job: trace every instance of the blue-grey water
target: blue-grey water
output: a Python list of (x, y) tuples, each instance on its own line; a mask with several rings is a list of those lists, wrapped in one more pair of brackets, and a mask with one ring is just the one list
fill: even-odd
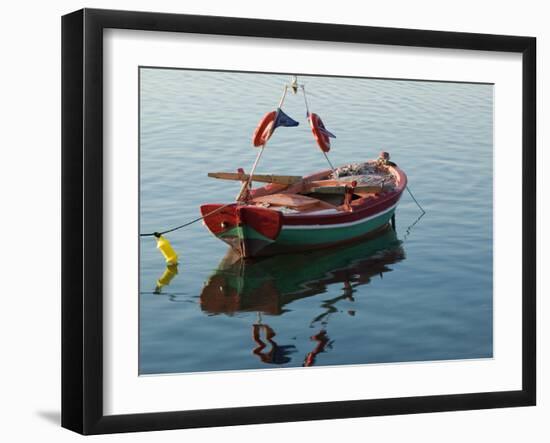
[[(200, 222), (166, 235), (180, 256), (177, 274), (166, 267), (153, 237), (140, 237), (140, 374), (150, 374), (308, 366), (490, 358), (493, 352), (492, 245), (493, 85), (301, 76), (298, 81), (305, 83), (311, 111), (320, 114), (327, 128), (336, 135), (329, 158), (337, 165), (375, 158), (382, 149), (408, 174), (410, 188), (427, 213), (415, 224), (421, 212), (408, 193), (404, 193), (396, 214), (396, 235), (389, 231), (379, 238), (345, 248), (273, 258), (243, 265), (222, 263), (229, 246), (212, 236)], [(144, 233), (168, 229), (198, 217), (200, 204), (230, 202), (238, 192), (239, 183), (207, 178), (207, 172), (249, 170), (257, 151), (251, 144), (251, 137), (259, 118), (276, 107), (288, 75), (256, 74), (141, 68), (140, 73), (140, 231)], [(305, 118), (303, 96), (288, 94), (283, 110), (301, 123), (298, 127), (276, 129), (256, 172), (301, 175), (326, 168), (326, 162), (313, 139)], [(166, 282), (170, 283), (157, 289), (157, 279)]]

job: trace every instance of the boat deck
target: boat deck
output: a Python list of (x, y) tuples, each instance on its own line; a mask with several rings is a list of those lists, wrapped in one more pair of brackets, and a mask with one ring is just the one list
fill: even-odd
[[(276, 184), (271, 184), (252, 190), (250, 194), (251, 198), (246, 201), (247, 205), (280, 211), (286, 215), (299, 214), (309, 214), (313, 215), (348, 212), (358, 205), (363, 206), (378, 200), (380, 196), (394, 192), (400, 179), (393, 167), (378, 164), (374, 162), (359, 163), (338, 168), (334, 171), (329, 170), (306, 177), (299, 181), (288, 185)], [(346, 203), (346, 192), (350, 194)]]

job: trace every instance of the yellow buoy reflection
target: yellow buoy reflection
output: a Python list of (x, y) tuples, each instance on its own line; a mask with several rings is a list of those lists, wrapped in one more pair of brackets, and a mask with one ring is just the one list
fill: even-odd
[(155, 289), (154, 294), (160, 294), (161, 290), (164, 286), (168, 286), (173, 279), (178, 273), (178, 264), (168, 264), (160, 278), (157, 280)]

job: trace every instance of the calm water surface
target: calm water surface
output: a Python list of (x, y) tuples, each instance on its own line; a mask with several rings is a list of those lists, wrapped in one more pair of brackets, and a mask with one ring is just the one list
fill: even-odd
[[(337, 134), (329, 157), (337, 165), (375, 158), (380, 150), (390, 151), (392, 158), (408, 175), (410, 188), (428, 213), (414, 225), (421, 212), (406, 192), (397, 210), (397, 232), (388, 231), (376, 239), (349, 247), (276, 257), (244, 263), (229, 253), (227, 245), (213, 237), (200, 222), (167, 235), (180, 257), (178, 269), (166, 267), (152, 237), (140, 238), (140, 374), (149, 374), (286, 367), (459, 359), (492, 357), (492, 189), (493, 89), (492, 85), (315, 77), (300, 77), (307, 87), (311, 111), (320, 114), (329, 130)], [(198, 207), (203, 203), (223, 203), (233, 200), (240, 184), (207, 178), (207, 172), (249, 169), (257, 151), (251, 147), (251, 136), (261, 116), (275, 108), (289, 76), (157, 69), (140, 69), (141, 232), (164, 230), (199, 216)], [(302, 95), (288, 95), (283, 110), (302, 124), (295, 128), (279, 128), (270, 141), (257, 172), (301, 175), (326, 168), (325, 159), (316, 147), (307, 124)], [(158, 282), (169, 283), (158, 289)]]

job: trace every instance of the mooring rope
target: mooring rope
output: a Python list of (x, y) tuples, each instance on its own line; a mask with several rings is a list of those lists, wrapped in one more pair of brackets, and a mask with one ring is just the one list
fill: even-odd
[(409, 187), (410, 186), (406, 186), (406, 188), (411, 197), (418, 207), (422, 212), (424, 215), (426, 212), (418, 202), (414, 196), (412, 192)]
[(152, 236), (158, 237), (167, 233), (169, 233), (180, 229), (186, 227), (220, 211), (225, 208), (235, 203), (229, 203), (222, 206), (202, 216), (192, 220), (183, 224), (167, 230), (159, 232), (140, 234), (141, 237)]
[(423, 218), (426, 213), (427, 212), (422, 212), (414, 222), (407, 227), (401, 241), (403, 243), (407, 240), (413, 229), (418, 222)]

